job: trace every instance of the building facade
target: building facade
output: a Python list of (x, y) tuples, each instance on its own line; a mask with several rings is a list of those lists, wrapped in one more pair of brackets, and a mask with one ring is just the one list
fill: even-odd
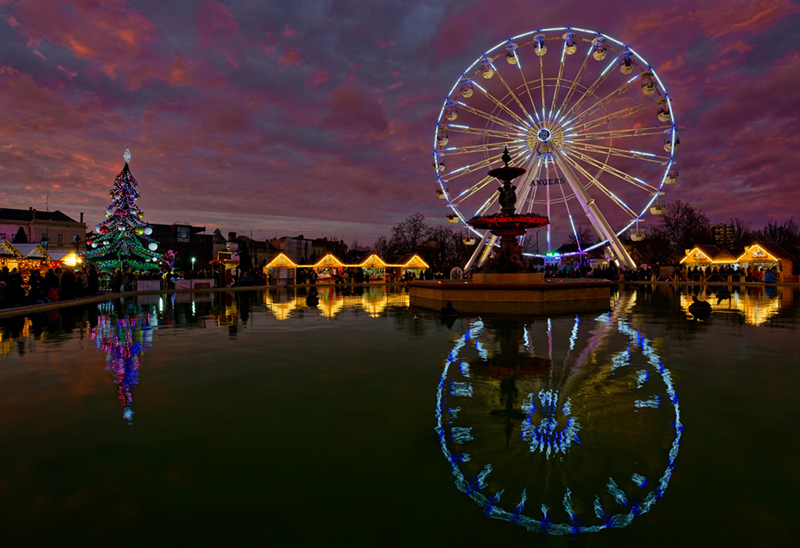
[[(211, 260), (215, 258), (214, 253), (213, 234), (205, 234), (205, 227), (197, 227), (184, 223), (173, 223), (172, 225), (160, 224), (150, 224), (153, 230), (152, 238), (159, 244), (159, 251), (163, 254), (170, 250), (176, 252), (177, 258), (172, 270), (188, 272), (207, 268)], [(192, 258), (196, 259), (193, 263)]]
[(76, 221), (60, 211), (38, 211), (32, 207), (27, 210), (22, 209), (0, 208), (0, 241), (7, 240), (13, 242), (21, 232), (25, 234), (26, 243), (41, 243), (48, 251), (72, 251), (81, 252), (85, 251), (86, 225), (83, 220), (84, 213), (80, 213), (80, 221)]

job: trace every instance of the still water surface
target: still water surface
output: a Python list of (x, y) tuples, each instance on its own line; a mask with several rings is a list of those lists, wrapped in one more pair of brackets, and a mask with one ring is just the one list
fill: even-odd
[(316, 302), (293, 290), (137, 297), (3, 321), (0, 325), (0, 541), (5, 545), (203, 545), (234, 542), (290, 546), (476, 546), (498, 543), (554, 546), (793, 545), (798, 533), (798, 417), (800, 296), (794, 288), (735, 290), (728, 300), (696, 287), (713, 306), (710, 313), (692, 316), (687, 288), (626, 287), (613, 295), (608, 312), (545, 317), (476, 316), (445, 324), (428, 311), (409, 309), (407, 295), (378, 287), (350, 294), (328, 287)]

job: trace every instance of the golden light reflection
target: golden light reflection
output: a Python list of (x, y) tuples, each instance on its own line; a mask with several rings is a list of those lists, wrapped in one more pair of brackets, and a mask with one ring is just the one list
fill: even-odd
[(289, 318), (292, 311), (298, 308), (297, 291), (281, 290), (276, 292), (268, 291), (264, 292), (264, 304), (278, 320), (285, 320)]
[(363, 310), (371, 317), (380, 317), (389, 307), (407, 307), (410, 303), (410, 296), (405, 293), (395, 293), (388, 291), (386, 287), (367, 287), (362, 293), (351, 295), (336, 286), (317, 286), (318, 305), (314, 306), (308, 306), (305, 291), (298, 295), (297, 289), (285, 289), (264, 292), (263, 301), (266, 308), (279, 320), (287, 320), (295, 310), (316, 309), (325, 317), (332, 318), (343, 309)]
[[(708, 302), (711, 306), (711, 313), (733, 313), (742, 314), (747, 324), (754, 325), (762, 325), (778, 314), (783, 306), (790, 306), (793, 302), (793, 290), (786, 291), (773, 287), (748, 287), (744, 292), (734, 293), (728, 288), (722, 288), (730, 294), (730, 298), (719, 299), (720, 293), (707, 288), (694, 295), (700, 300)], [(688, 317), (693, 317), (688, 307), (693, 303), (691, 295), (681, 294), (680, 299), (681, 306)], [(726, 296), (723, 291), (722, 297)]]

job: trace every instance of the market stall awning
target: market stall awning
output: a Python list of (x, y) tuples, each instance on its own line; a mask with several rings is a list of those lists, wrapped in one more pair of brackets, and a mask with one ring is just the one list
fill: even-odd
[(314, 264), (314, 268), (339, 268), (344, 267), (344, 264), (337, 258), (333, 255), (329, 253), (324, 256), (318, 261)]
[(385, 267), (388, 265), (375, 253), (370, 253), (361, 258), (359, 266), (367, 268), (374, 267)]
[(23, 254), (8, 240), (4, 240), (0, 245), (0, 257), (13, 258), (19, 259), (23, 258)]
[(428, 269), (429, 266), (418, 254), (412, 253), (411, 254), (407, 254), (400, 259), (397, 264), (390, 264), (386, 266), (393, 267), (397, 267), (409, 269)]
[(281, 252), (274, 258), (269, 262), (268, 262), (264, 268), (297, 268), (298, 266), (295, 262), (290, 259), (287, 255)]
[(23, 255), (25, 259), (32, 260), (48, 261), (52, 260), (52, 257), (42, 245), (38, 243), (29, 243), (27, 244), (16, 244), (15, 248)]
[(737, 263), (737, 259), (728, 251), (713, 245), (695, 245), (692, 249), (688, 251), (685, 257), (681, 260), (681, 264), (694, 265), (727, 264)]
[(777, 244), (766, 242), (756, 242), (745, 249), (744, 253), (737, 258), (737, 262), (744, 263), (757, 263), (787, 261), (793, 261), (794, 257), (783, 248)]

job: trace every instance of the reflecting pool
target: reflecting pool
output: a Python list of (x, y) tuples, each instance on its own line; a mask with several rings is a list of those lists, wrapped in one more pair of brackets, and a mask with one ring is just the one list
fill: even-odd
[[(474, 546), (501, 543), (565, 546), (792, 545), (797, 534), (798, 446), (798, 290), (790, 288), (732, 288), (625, 286), (613, 294), (607, 312), (536, 317), (485, 315), (444, 322), (430, 311), (411, 309), (404, 290), (376, 287), (352, 289), (330, 286), (313, 291), (285, 288), (262, 291), (134, 296), (90, 306), (68, 308), (0, 321), (0, 540), (5, 545), (193, 545), (259, 543), (282, 546)], [(704, 312), (690, 308), (692, 295), (712, 305)]]

